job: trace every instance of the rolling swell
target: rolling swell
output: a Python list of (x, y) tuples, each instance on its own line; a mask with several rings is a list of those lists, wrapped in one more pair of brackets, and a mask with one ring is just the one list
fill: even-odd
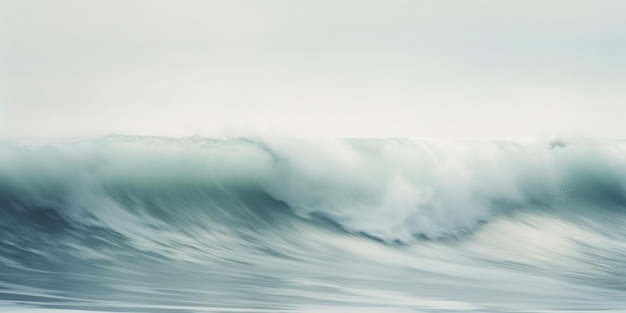
[[(626, 227), (626, 142), (569, 142), (417, 141), (405, 139), (313, 140), (264, 138), (246, 139), (172, 138), (111, 136), (101, 138), (48, 143), (4, 142), (0, 146), (0, 299), (27, 305), (109, 311), (113, 302), (129, 311), (136, 304), (148, 305), (135, 311), (197, 312), (189, 302), (202, 298), (222, 308), (262, 307), (275, 311), (271, 303), (288, 303), (292, 308), (323, 303), (339, 306), (381, 308), (398, 307), (400, 302), (427, 310), (472, 310), (600, 308), (613, 309), (624, 307), (621, 295), (626, 291)], [(153, 285), (164, 286), (173, 281), (173, 287), (144, 294)], [(250, 294), (252, 298), (241, 300), (242, 293)]]

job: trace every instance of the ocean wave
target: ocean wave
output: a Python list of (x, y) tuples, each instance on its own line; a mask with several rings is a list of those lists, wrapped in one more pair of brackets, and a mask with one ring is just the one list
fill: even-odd
[(520, 210), (541, 210), (564, 216), (593, 215), (594, 211), (610, 209), (621, 212), (626, 204), (626, 144), (622, 142), (579, 142), (555, 145), (549, 142), (445, 141), (417, 141), (405, 139), (367, 139), (317, 140), (262, 138), (218, 139), (196, 138), (179, 139), (151, 137), (111, 136), (101, 138), (49, 144), (4, 143), (0, 148), (0, 200), (7, 211), (51, 210), (68, 221), (107, 223), (119, 228), (119, 223), (108, 219), (136, 217), (140, 223), (188, 224), (200, 227), (223, 224), (237, 226), (270, 221), (287, 209), (301, 218), (329, 221), (352, 233), (362, 234), (388, 242), (409, 242), (421, 237), (434, 239), (460, 236), (474, 231), (497, 216)]
[(431, 141), (400, 139), (353, 139), (327, 140), (264, 138), (213, 139), (109, 136), (101, 138), (40, 143), (0, 142), (0, 304), (12, 310), (27, 308), (45, 312), (52, 309), (115, 312), (191, 312), (248, 311), (252, 307), (274, 312), (361, 311), (474, 311), (533, 312), (581, 310), (618, 310), (624, 308), (626, 242), (625, 177), (625, 142), (558, 142)]

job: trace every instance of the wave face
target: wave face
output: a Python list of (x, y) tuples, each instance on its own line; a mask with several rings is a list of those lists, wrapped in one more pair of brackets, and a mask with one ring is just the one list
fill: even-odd
[(529, 312), (590, 310), (626, 310), (626, 141), (568, 142), (438, 141), (398, 139), (352, 139), (322, 140), (250, 138), (231, 139), (134, 137), (118, 135), (92, 139), (42, 143), (0, 142), (0, 309), (18, 312), (73, 310), (119, 312), (328, 312), (416, 312), (467, 311)]

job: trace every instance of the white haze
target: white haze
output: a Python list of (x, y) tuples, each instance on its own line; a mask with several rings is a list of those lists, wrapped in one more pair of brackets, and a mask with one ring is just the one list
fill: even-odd
[(116, 133), (178, 136), (193, 135), (218, 136), (232, 132), (271, 131), (289, 135), (307, 134), (352, 137), (521, 138), (562, 135), (626, 138), (626, 18), (626, 2), (620, 0), (574, 1), (369, 1), (299, 1), (91, 0), (0, 0), (0, 137), (80, 136)]

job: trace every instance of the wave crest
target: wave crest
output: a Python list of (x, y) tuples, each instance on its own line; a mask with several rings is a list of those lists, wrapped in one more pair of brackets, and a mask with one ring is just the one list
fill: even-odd
[(439, 238), (459, 235), (475, 229), (495, 216), (516, 210), (541, 209), (565, 216), (574, 212), (590, 214), (598, 203), (621, 211), (626, 204), (626, 145), (622, 142), (583, 142), (554, 145), (548, 142), (504, 142), (414, 141), (405, 139), (319, 140), (278, 139), (216, 139), (194, 138), (182, 139), (114, 136), (91, 140), (41, 145), (5, 143), (0, 147), (0, 200), (8, 212), (51, 208), (70, 221), (99, 221), (120, 227), (119, 217), (144, 223), (147, 215), (161, 223), (200, 227), (223, 224), (253, 226), (275, 222), (285, 204), (299, 217), (328, 219), (350, 232), (366, 234), (384, 241), (408, 242), (415, 237)]

